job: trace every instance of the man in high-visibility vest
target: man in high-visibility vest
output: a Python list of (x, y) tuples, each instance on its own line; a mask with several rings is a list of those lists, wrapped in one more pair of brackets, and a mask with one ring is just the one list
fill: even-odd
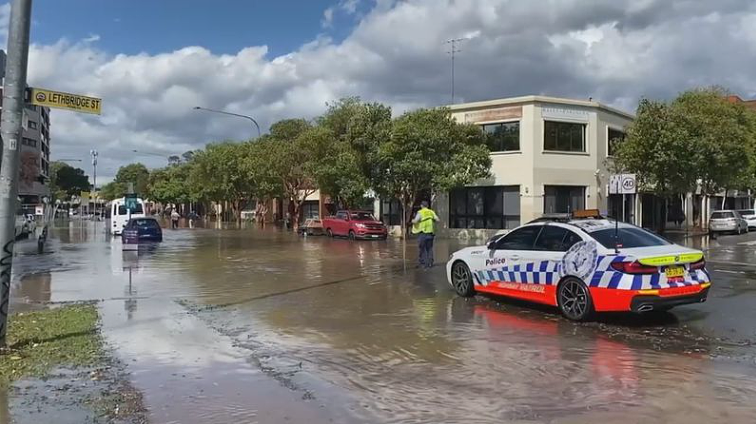
[(413, 220), (412, 233), (418, 235), (419, 260), (420, 266), (426, 268), (431, 268), (434, 262), (433, 251), (433, 245), (435, 234), (435, 224), (439, 219), (434, 211), (430, 209), (428, 201), (421, 201), (421, 208), (417, 213)]

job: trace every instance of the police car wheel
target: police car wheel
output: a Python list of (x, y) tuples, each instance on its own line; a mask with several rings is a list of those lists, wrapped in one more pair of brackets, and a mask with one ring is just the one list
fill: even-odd
[(326, 233), (329, 238), (333, 238), (334, 236), (332, 231), (329, 227), (326, 231)]
[(355, 235), (354, 231), (352, 231), (350, 230), (348, 234), (348, 238), (351, 240), (355, 240), (356, 239), (356, 235)]
[(464, 262), (458, 261), (452, 267), (452, 282), (456, 293), (461, 296), (466, 297), (470, 297), (475, 294), (472, 274), (468, 266)]
[(558, 286), (557, 295), (558, 305), (561, 312), (566, 318), (575, 321), (584, 321), (590, 318), (593, 312), (593, 304), (590, 292), (585, 284), (580, 280), (576, 278), (567, 278)]

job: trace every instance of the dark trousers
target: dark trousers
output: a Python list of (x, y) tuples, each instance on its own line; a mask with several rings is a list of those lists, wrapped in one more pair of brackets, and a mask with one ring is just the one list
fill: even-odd
[(434, 239), (434, 234), (419, 233), (418, 237), (419, 259), (420, 265), (426, 268), (432, 267), (434, 263), (433, 247)]
[(179, 221), (177, 220), (172, 220), (172, 227), (173, 229), (177, 229), (179, 225)]

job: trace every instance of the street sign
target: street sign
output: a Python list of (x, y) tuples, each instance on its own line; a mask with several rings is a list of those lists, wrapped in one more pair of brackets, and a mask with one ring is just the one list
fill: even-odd
[(610, 176), (609, 189), (609, 194), (637, 194), (637, 182), (635, 174), (615, 174)]
[(125, 195), (125, 206), (127, 210), (132, 211), (136, 210), (138, 205), (137, 200), (137, 194), (133, 193), (130, 193)]
[(31, 88), (30, 102), (35, 105), (43, 106), (99, 115), (101, 112), (101, 99), (87, 96), (37, 88)]

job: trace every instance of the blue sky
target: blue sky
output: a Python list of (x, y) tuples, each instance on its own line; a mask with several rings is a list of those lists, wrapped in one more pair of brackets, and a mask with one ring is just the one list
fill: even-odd
[(70, 40), (81, 40), (93, 35), (99, 36), (98, 47), (112, 53), (136, 54), (143, 52), (151, 54), (168, 52), (192, 45), (205, 47), (217, 54), (233, 54), (247, 46), (268, 45), (271, 55), (276, 56), (293, 51), (322, 33), (339, 40), (348, 34), (355, 20), (336, 12), (332, 27), (322, 28), (323, 12), (335, 4), (336, 0), (144, 0), (34, 0), (32, 38), (35, 43), (51, 44), (62, 38)]

